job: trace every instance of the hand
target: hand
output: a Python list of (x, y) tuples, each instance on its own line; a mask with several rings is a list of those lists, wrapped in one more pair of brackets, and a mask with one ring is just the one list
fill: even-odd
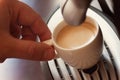
[[(53, 58), (54, 58), (55, 55), (53, 47), (42, 42), (51, 38), (51, 34), (47, 26), (43, 21), (41, 17), (31, 8), (25, 4), (17, 0), (0, 0), (0, 61), (2, 62), (7, 58), (17, 58), (33, 60), (38, 60), (40, 61), (45, 60), (49, 60)], [(35, 42), (37, 34), (39, 37), (41, 42)], [(22, 34), (22, 38), (20, 40), (20, 37)]]

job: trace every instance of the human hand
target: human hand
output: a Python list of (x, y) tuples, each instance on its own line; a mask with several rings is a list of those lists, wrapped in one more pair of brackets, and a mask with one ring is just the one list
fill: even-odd
[[(53, 58), (54, 58), (55, 55), (53, 47), (42, 42), (51, 38), (51, 34), (47, 26), (43, 21), (41, 17), (31, 8), (25, 4), (17, 0), (0, 0), (0, 61), (2, 62), (7, 58), (17, 58), (33, 60), (37, 60), (41, 61), (45, 60), (49, 60)], [(35, 42), (37, 34), (39, 37), (41, 42)], [(22, 37), (20, 40), (20, 36), (22, 35)]]

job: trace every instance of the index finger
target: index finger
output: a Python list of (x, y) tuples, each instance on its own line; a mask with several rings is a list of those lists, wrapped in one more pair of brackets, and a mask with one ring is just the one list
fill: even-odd
[(16, 4), (18, 11), (17, 13), (16, 11), (16, 15), (18, 15), (17, 20), (18, 18), (18, 22), (20, 25), (29, 26), (35, 34), (39, 35), (39, 36), (42, 42), (43, 41), (51, 38), (51, 33), (44, 21), (42, 19), (40, 15), (35, 12), (32, 8), (27, 5), (23, 3), (18, 1), (17, 6)]

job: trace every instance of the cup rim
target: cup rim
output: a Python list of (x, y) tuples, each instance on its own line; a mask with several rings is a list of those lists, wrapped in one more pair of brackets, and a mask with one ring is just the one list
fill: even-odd
[[(86, 47), (87, 46), (93, 42), (96, 38), (98, 34), (100, 29), (98, 24), (92, 17), (88, 16), (86, 16), (87, 18), (88, 20), (88, 18), (92, 20), (93, 21), (95, 26), (93, 27), (96, 27), (96, 32), (94, 33), (96, 33), (94, 37), (95, 38), (93, 38), (84, 44), (79, 46), (79, 47), (72, 48), (68, 49), (70, 48), (64, 48), (60, 46), (55, 42), (55, 39), (52, 34), (52, 40), (54, 45), (60, 49), (67, 51), (69, 50), (70, 51), (75, 50)], [(58, 25), (59, 25), (63, 22), (65, 22), (67, 24), (64, 20), (61, 20), (57, 25), (54, 29), (53, 32), (54, 35), (56, 30), (58, 28), (56, 27), (61, 27), (59, 26)]]

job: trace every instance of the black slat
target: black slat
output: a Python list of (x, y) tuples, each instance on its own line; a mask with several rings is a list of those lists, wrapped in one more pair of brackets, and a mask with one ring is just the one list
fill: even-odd
[(105, 0), (98, 0), (99, 3), (103, 11), (103, 12), (111, 17), (113, 17), (113, 14), (109, 8)]

